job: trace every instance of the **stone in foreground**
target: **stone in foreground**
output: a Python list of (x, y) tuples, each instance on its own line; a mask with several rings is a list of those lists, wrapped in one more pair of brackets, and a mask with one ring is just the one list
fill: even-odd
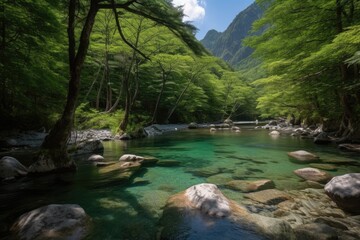
[(216, 185), (203, 183), (191, 187), (184, 191), (174, 195), (169, 198), (160, 221), (161, 229), (160, 239), (279, 239), (291, 239), (294, 237), (293, 232), (289, 224), (285, 221), (248, 212), (246, 208), (227, 198), (223, 195)]
[(291, 159), (297, 163), (308, 163), (319, 162), (319, 157), (314, 154), (308, 152), (303, 150), (298, 150), (300, 151), (289, 152), (288, 155)]
[(24, 239), (28, 240), (39, 239), (69, 239), (73, 240), (84, 239), (89, 234), (91, 227), (91, 219), (79, 205), (71, 204), (60, 205), (52, 204), (31, 211), (20, 216), (18, 220), (11, 226), (11, 231), (16, 239)]
[(301, 178), (305, 179), (306, 180), (322, 183), (327, 183), (332, 177), (331, 175), (324, 171), (318, 170), (320, 169), (313, 168), (307, 167), (309, 168), (304, 168), (295, 170), (294, 173)]
[(227, 183), (226, 182), (226, 187), (227, 187), (233, 190), (244, 192), (251, 192), (258, 191), (275, 188), (275, 185), (273, 181), (271, 180), (266, 179), (262, 180), (251, 181), (243, 180), (234, 180)]
[(27, 175), (28, 171), (29, 170), (16, 159), (12, 157), (8, 156), (4, 156), (4, 157), (0, 159), (0, 179), (4, 179), (7, 180), (15, 178), (15, 177)]
[(326, 184), (324, 189), (327, 195), (337, 204), (339, 208), (351, 213), (360, 214), (360, 173), (351, 173), (343, 175), (334, 177), (331, 181)]

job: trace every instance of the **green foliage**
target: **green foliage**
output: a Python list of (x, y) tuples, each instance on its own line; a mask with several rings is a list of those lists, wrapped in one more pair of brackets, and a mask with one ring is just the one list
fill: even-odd
[(118, 128), (119, 122), (123, 117), (123, 111), (119, 110), (113, 113), (100, 112), (95, 109), (89, 107), (88, 104), (81, 104), (77, 109), (75, 115), (75, 128), (80, 130), (93, 129), (110, 129), (114, 133), (116, 133)]
[[(248, 37), (244, 43), (255, 49), (252, 57), (262, 63), (263, 76), (257, 77), (253, 84), (259, 91), (258, 108), (263, 117), (272, 117), (282, 115), (292, 115), (313, 121), (320, 121), (324, 119), (333, 119), (338, 120), (344, 112), (344, 105), (338, 97), (348, 93), (359, 91), (358, 76), (338, 71), (341, 65), (348, 59), (348, 63), (356, 65), (356, 57), (350, 58), (360, 49), (359, 18), (360, 5), (359, 1), (340, 1), (337, 6), (337, 1), (328, 1), (324, 0), (316, 1), (307, 0), (303, 1), (290, 0), (286, 1), (257, 1), (268, 6), (263, 18), (254, 23), (254, 32), (267, 27), (261, 35)], [(341, 15), (336, 15), (337, 8), (341, 10)]]
[(6, 1), (1, 4), (2, 10), (1, 14), (0, 33), (1, 38), (0, 45), (0, 64), (1, 68), (0, 87), (0, 108), (1, 120), (7, 124), (21, 125), (26, 128), (43, 126), (50, 127), (53, 121), (52, 116), (62, 108), (65, 92), (65, 78), (63, 74), (67, 69), (65, 64), (66, 58), (66, 40), (64, 32), (65, 28), (60, 19), (61, 13), (61, 6), (50, 1), (34, 1), (20, 0), (18, 1)]

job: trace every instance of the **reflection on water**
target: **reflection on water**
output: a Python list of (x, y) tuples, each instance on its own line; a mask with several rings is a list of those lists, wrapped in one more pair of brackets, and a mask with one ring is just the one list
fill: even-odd
[[(174, 133), (162, 136), (126, 142), (104, 142), (105, 149), (104, 156), (107, 161), (117, 161), (122, 154), (129, 153), (145, 156), (153, 156), (161, 160), (173, 160), (180, 161), (181, 165), (170, 167), (150, 167), (139, 172), (127, 182), (122, 181), (110, 174), (101, 174), (97, 168), (77, 158), (78, 172), (74, 175), (54, 175), (32, 178), (24, 178), (19, 182), (6, 185), (0, 184), (0, 238), (6, 235), (6, 230), (16, 217), (25, 212), (40, 206), (52, 203), (75, 203), (81, 205), (85, 210), (92, 217), (96, 227), (89, 239), (156, 239), (158, 221), (161, 216), (163, 207), (168, 197), (193, 185), (204, 182), (216, 183), (228, 197), (236, 201), (242, 201), (242, 193), (223, 188), (221, 184), (234, 179), (244, 179), (248, 180), (265, 178), (273, 180), (277, 188), (282, 190), (293, 189), (300, 189), (307, 186), (291, 171), (307, 166), (294, 164), (287, 157), (286, 152), (303, 149), (319, 155), (321, 159), (331, 162), (355, 160), (359, 163), (359, 157), (349, 153), (341, 152), (333, 146), (314, 145), (311, 140), (307, 140), (281, 135), (276, 138), (271, 138), (266, 130), (257, 130), (243, 129), (241, 133), (221, 132), (211, 133), (207, 130), (194, 130)], [(257, 239), (253, 233), (234, 228), (231, 223), (221, 220), (212, 228), (202, 225), (201, 216), (190, 219), (194, 230), (184, 232), (186, 239), (198, 239), (202, 236), (209, 236), (205, 239), (216, 239), (224, 234), (223, 229), (229, 227), (234, 230), (227, 233), (226, 239)], [(336, 164), (336, 170), (328, 173), (338, 175), (350, 172), (359, 172), (359, 166), (355, 164)]]

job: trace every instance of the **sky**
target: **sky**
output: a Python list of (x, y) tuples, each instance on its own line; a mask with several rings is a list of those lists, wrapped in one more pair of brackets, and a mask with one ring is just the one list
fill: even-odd
[(182, 6), (185, 14), (184, 21), (191, 21), (198, 29), (196, 36), (199, 40), (203, 39), (207, 32), (212, 29), (222, 32), (227, 28), (235, 17), (239, 13), (250, 5), (255, 0), (171, 0), (175, 6)]

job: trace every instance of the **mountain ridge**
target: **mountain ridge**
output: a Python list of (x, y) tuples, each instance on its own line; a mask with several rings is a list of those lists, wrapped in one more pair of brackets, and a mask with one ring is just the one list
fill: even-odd
[(241, 61), (245, 59), (250, 56), (253, 51), (250, 47), (243, 46), (242, 42), (244, 38), (251, 34), (250, 31), (252, 27), (252, 24), (262, 16), (265, 10), (260, 7), (255, 2), (239, 13), (230, 24), (227, 29), (223, 32), (219, 32), (213, 29), (213, 30), (208, 31), (204, 38), (200, 42), (214, 55), (221, 58), (227, 62), (234, 67), (239, 65)]

